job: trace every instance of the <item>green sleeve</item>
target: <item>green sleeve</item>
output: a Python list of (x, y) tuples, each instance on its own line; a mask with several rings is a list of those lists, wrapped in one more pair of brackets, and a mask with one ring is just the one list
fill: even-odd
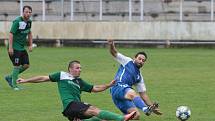
[(56, 82), (60, 80), (60, 72), (57, 72), (53, 73), (49, 75), (49, 79), (53, 82)]
[(14, 20), (12, 24), (12, 26), (10, 32), (14, 34), (15, 33), (16, 33), (19, 27), (19, 21), (18, 20)]
[(93, 85), (92, 85), (81, 79), (80, 80), (80, 85), (81, 91), (91, 92), (93, 88)]

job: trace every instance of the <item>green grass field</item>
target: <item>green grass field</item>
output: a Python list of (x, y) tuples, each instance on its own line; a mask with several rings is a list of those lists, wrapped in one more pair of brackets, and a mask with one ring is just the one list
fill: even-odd
[[(159, 101), (161, 110), (165, 114), (161, 116), (152, 115), (149, 118), (142, 113), (141, 121), (177, 121), (175, 114), (176, 107), (180, 105), (187, 105), (191, 108), (192, 114), (189, 121), (215, 121), (214, 111), (215, 112), (215, 65), (215, 53), (213, 49), (194, 48), (186, 49), (166, 49), (146, 48), (145, 50), (148, 54), (149, 58), (146, 64), (142, 70), (148, 91), (148, 93), (152, 100)], [(62, 107), (59, 97), (56, 83), (25, 84), (21, 85), (25, 90), (20, 91), (15, 91), (11, 90), (4, 79), (4, 75), (8, 74), (12, 68), (11, 62), (10, 62), (5, 48), (1, 47), (0, 52), (0, 121), (64, 121), (68, 120), (61, 115)], [(66, 71), (68, 62), (74, 59), (80, 60), (82, 65), (82, 78), (90, 82), (98, 84), (106, 83), (112, 80), (117, 70), (118, 64), (111, 56), (107, 48), (35, 48), (33, 52), (30, 55), (31, 67), (20, 76), (25, 78), (38, 75), (47, 75), (52, 72), (63, 70)], [(109, 90), (101, 93), (91, 94), (83, 93), (82, 97), (83, 101), (96, 105), (100, 108), (120, 113), (113, 103), (109, 94)], [(133, 49), (118, 48), (119, 51), (129, 56), (133, 56), (137, 51), (141, 51), (141, 48)]]

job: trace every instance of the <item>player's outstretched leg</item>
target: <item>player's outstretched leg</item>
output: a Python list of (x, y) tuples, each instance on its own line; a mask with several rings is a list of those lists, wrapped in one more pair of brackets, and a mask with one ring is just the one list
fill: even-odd
[(114, 113), (109, 111), (101, 110), (98, 115), (95, 116), (99, 118), (99, 119), (106, 120), (122, 121), (129, 121), (130, 120), (135, 116), (136, 112), (137, 111), (130, 112), (132, 113), (127, 114), (124, 116)]
[(136, 111), (134, 111), (124, 116), (124, 121), (128, 121), (132, 119), (133, 119), (136, 114)]

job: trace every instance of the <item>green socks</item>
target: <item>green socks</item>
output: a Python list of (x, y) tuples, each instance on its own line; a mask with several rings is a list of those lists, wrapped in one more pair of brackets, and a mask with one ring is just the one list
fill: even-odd
[(100, 119), (94, 116), (94, 117), (87, 119), (83, 120), (86, 121), (102, 121), (102, 119)]
[(93, 117), (89, 119), (85, 119), (84, 121), (95, 121), (110, 120), (119, 121), (123, 121), (124, 117), (118, 114), (111, 112), (103, 110), (102, 109), (98, 115)]
[(25, 71), (27, 69), (22, 67), (24, 66), (20, 66), (19, 69), (19, 74)]
[(16, 80), (18, 79), (18, 75), (27, 69), (22, 67), (24, 66), (20, 66), (18, 67), (14, 67), (14, 68), (11, 75), (8, 76), (12, 77), (12, 83), (13, 87), (16, 87), (17, 85)]
[(17, 85), (16, 80), (18, 79), (18, 75), (20, 71), (20, 68), (18, 67), (14, 67), (12, 74), (12, 83), (13, 87), (16, 87)]
[(124, 117), (124, 116), (111, 112), (103, 110), (101, 110), (99, 114), (100, 115), (95, 116), (97, 117), (104, 120), (110, 120), (119, 121), (123, 121)]

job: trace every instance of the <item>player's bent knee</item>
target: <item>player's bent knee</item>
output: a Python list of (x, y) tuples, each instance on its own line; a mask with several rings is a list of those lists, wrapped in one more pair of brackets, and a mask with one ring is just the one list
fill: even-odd
[(26, 64), (22, 66), (24, 67), (23, 68), (27, 69), (28, 67), (29, 69), (30, 65)]
[(98, 110), (98, 108), (94, 106), (90, 106), (85, 113), (88, 115), (95, 116), (97, 116), (99, 114), (100, 110), (99, 108)]
[(130, 90), (126, 93), (125, 98), (132, 100), (134, 98), (138, 96), (138, 95), (135, 91), (131, 89), (132, 90)]

